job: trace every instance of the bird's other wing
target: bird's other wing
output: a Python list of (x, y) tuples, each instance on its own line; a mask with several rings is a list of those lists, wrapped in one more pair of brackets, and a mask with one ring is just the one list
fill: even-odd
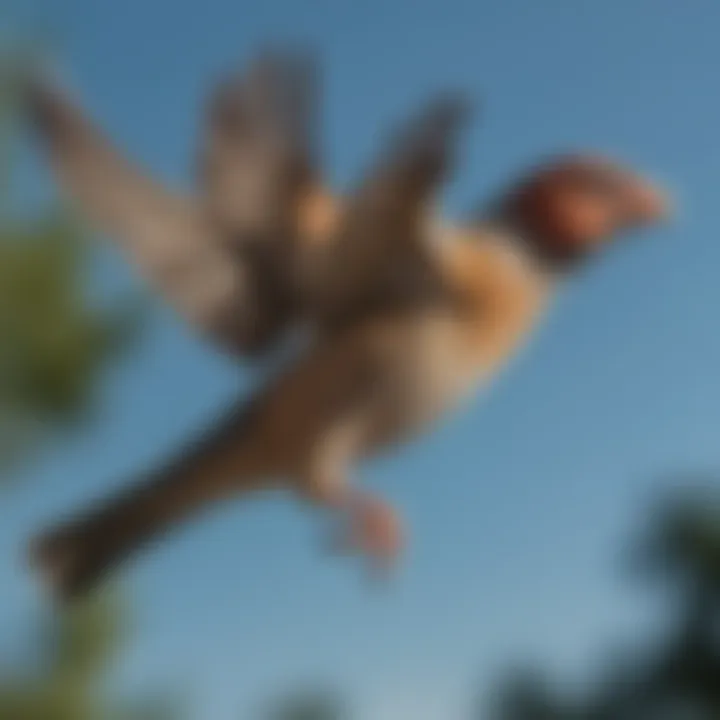
[(34, 77), (27, 85), (25, 96), (27, 110), (37, 138), (43, 148), (62, 190), (96, 230), (112, 238), (145, 278), (191, 325), (226, 349), (235, 350), (241, 331), (239, 313), (251, 314), (252, 292), (242, 264), (234, 261), (230, 248), (223, 246), (198, 204), (192, 199), (171, 193), (125, 157), (72, 99), (54, 83), (44, 78)]
[(323, 246), (313, 261), (310, 284), (316, 314), (334, 317), (355, 316), (364, 305), (400, 300), (425, 291), (417, 285), (423, 285), (433, 270), (428, 238), (428, 216), (434, 198), (452, 170), (461, 131), (471, 111), (465, 96), (450, 93), (434, 97), (397, 130), (343, 207), (341, 219), (333, 241)]
[(257, 56), (246, 71), (231, 75), (218, 84), (210, 98), (200, 143), (199, 162), (199, 181), (202, 197), (214, 221), (240, 242), (270, 238), (286, 240), (296, 233), (296, 210), (307, 194), (312, 192), (317, 182), (317, 153), (319, 80), (316, 64), (309, 53), (289, 49), (284, 51), (267, 50)]
[(388, 222), (391, 214), (395, 222), (413, 223), (432, 200), (443, 182), (447, 180), (455, 165), (460, 136), (471, 114), (471, 107), (467, 98), (459, 93), (446, 92), (433, 97), (394, 132), (375, 162), (365, 174), (353, 195), (352, 206), (355, 212), (362, 215), (369, 213)]

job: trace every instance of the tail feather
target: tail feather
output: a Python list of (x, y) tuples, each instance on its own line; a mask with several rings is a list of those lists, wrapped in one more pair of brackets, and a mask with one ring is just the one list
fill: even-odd
[(272, 471), (267, 460), (269, 455), (257, 452), (257, 445), (249, 435), (251, 411), (243, 407), (240, 412), (235, 411), (212, 431), (190, 452), (150, 479), (133, 486), (118, 496), (37, 537), (30, 543), (30, 562), (40, 574), (53, 596), (64, 603), (85, 594), (121, 564), (152, 541), (158, 539), (180, 522), (210, 503), (234, 492), (258, 489), (266, 484)]
[(53, 595), (62, 602), (66, 602), (84, 594), (100, 582), (113, 566), (113, 559), (104, 542), (99, 544), (89, 533), (85, 533), (78, 527), (74, 533), (69, 527), (50, 531), (34, 539), (30, 547), (30, 561), (40, 574), (43, 582)]
[[(70, 600), (89, 591), (126, 557), (140, 550), (147, 540), (159, 536), (170, 524), (171, 520), (179, 518), (179, 500), (193, 488), (182, 477), (169, 475), (161, 481), (135, 487), (121, 497), (113, 498), (103, 506), (91, 508), (84, 514), (41, 535), (31, 542), (30, 559), (53, 594), (63, 601)], [(191, 510), (189, 495), (187, 511)], [(201, 499), (195, 491), (197, 503)], [(200, 485), (200, 477), (195, 481)]]

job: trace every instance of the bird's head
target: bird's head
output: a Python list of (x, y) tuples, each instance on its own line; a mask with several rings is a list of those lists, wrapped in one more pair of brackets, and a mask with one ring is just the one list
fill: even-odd
[(653, 182), (609, 159), (590, 155), (576, 155), (559, 158), (535, 168), (506, 195), (500, 206), (501, 216), (521, 232), (526, 242), (530, 242), (542, 257), (556, 264), (567, 266), (595, 252), (628, 231), (657, 223), (669, 217), (670, 207), (668, 198)]

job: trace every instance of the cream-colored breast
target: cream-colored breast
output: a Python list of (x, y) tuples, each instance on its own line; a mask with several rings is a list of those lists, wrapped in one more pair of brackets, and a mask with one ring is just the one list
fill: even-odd
[(376, 440), (387, 441), (424, 429), (494, 377), (526, 339), (542, 314), (552, 290), (552, 281), (508, 239), (495, 235), (477, 235), (467, 238), (451, 237), (435, 246), (450, 285), (456, 290), (458, 302), (424, 311), (404, 320), (388, 322), (380, 332), (383, 338), (379, 343), (387, 349), (385, 366), (388, 371), (381, 401), (383, 419)]
[(487, 380), (503, 367), (529, 336), (544, 312), (555, 288), (555, 281), (535, 260), (515, 238), (488, 231), (475, 233), (465, 238), (460, 237), (446, 246), (443, 260), (453, 283), (458, 287), (461, 300), (460, 323), (458, 338), (458, 352), (481, 379)]

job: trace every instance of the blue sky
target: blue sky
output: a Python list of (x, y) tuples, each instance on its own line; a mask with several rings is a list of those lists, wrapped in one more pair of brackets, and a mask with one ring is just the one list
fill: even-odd
[[(474, 696), (513, 658), (539, 659), (565, 676), (576, 676), (613, 640), (647, 622), (649, 603), (614, 573), (617, 555), (662, 471), (720, 466), (720, 318), (718, 183), (720, 175), (719, 5), (711, 0), (504, 0), (266, 0), (262, 3), (222, 0), (37, 1), (12, 15), (17, 26), (45, 25), (57, 36), (66, 71), (89, 109), (120, 143), (162, 177), (181, 185), (188, 184), (200, 105), (208, 82), (229, 63), (247, 58), (264, 40), (301, 39), (318, 47), (326, 68), (324, 151), (329, 175), (337, 184), (351, 181), (385, 130), (427, 92), (450, 84), (472, 91), (485, 106), (468, 139), (462, 172), (447, 194), (447, 209), (454, 214), (486, 197), (518, 169), (548, 152), (583, 147), (609, 151), (663, 178), (677, 194), (681, 212), (673, 226), (638, 237), (586, 273), (566, 294), (536, 340), (491, 389), (425, 441), (367, 469), (363, 476), (403, 508), (412, 532), (412, 547), (398, 579), (385, 592), (366, 587), (355, 564), (327, 559), (318, 552), (319, 530), (312, 518), (282, 498), (226, 507), (134, 566), (127, 574), (135, 611), (135, 632), (116, 676), (123, 687), (179, 687), (207, 720), (246, 717), (276, 692), (317, 683), (342, 689), (356, 703), (359, 718), (437, 720), (466, 716)], [(24, 484), (3, 498), (0, 514), (0, 637), (19, 643), (24, 622), (38, 609), (37, 591), (18, 559), (27, 532), (59, 513), (106, 492), (189, 437), (248, 380), (247, 375), (200, 344), (161, 307), (144, 344), (108, 378), (102, 423), (41, 461)], [(136, 282), (131, 272), (110, 253), (102, 261), (106, 282), (121, 289)]]

